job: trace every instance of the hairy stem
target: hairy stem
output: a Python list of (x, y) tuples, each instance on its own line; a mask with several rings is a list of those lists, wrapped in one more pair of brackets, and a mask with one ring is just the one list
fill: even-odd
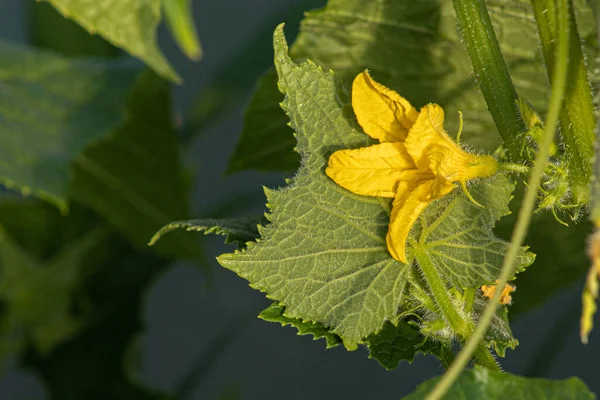
[[(587, 72), (581, 47), (581, 42), (576, 26), (572, 4), (569, 3), (569, 11), (570, 22), (568, 42), (569, 62), (567, 73), (567, 80), (563, 108), (559, 118), (564, 149), (569, 172), (569, 177), (575, 204), (587, 204), (589, 197), (589, 183), (592, 172), (592, 161), (594, 153), (594, 138), (595, 118), (590, 85), (587, 76)], [(556, 5), (555, 0), (531, 0), (549, 78), (553, 76), (557, 64), (555, 60), (557, 41), (557, 36), (563, 32), (558, 32)]]
[[(415, 252), (415, 256), (418, 262), (420, 268), (433, 295), (435, 302), (444, 318), (455, 333), (463, 340), (469, 337), (473, 330), (473, 324), (457, 311), (457, 305), (451, 299), (447, 289), (427, 254), (422, 250), (416, 247)], [(477, 349), (475, 356), (477, 363), (491, 369), (500, 370), (494, 359), (485, 346), (481, 345)]]
[(526, 131), (526, 127), (519, 114), (516, 101), (518, 97), (502, 54), (484, 0), (452, 0), (458, 24), (467, 50), (472, 63), (477, 81), (486, 101), (489, 110), (511, 158), (517, 160), (519, 155), (519, 135)]
[[(539, 152), (534, 162), (524, 199), (520, 209), (509, 247), (506, 254), (498, 280), (498, 287), (504, 287), (509, 277), (512, 273), (519, 249), (523, 242), (533, 213), (540, 183), (556, 129), (563, 101), (565, 90), (568, 66), (569, 13), (567, 0), (556, 0), (558, 38), (557, 36), (555, 64), (551, 86), (552, 90), (546, 122)], [(427, 400), (436, 400), (442, 398), (456, 380), (465, 367), (482, 340), (498, 308), (502, 290), (497, 290), (486, 308), (473, 333), (457, 357), (455, 361), (435, 387), (427, 396)]]

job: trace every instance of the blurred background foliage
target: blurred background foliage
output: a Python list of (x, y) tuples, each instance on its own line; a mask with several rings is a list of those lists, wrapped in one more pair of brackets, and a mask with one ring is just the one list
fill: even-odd
[[(152, 248), (145, 244), (165, 223), (192, 217), (231, 217), (260, 214), (265, 210), (261, 185), (280, 186), (298, 165), (292, 133), (278, 104), (281, 100), (272, 69), (272, 31), (279, 22), (284, 22), (294, 59), (309, 59), (336, 72), (347, 85), (357, 72), (368, 67), (379, 80), (420, 105), (434, 100), (446, 108), (449, 133), (457, 130), (456, 110), (465, 112), (465, 140), (474, 147), (492, 149), (500, 142), (471, 73), (471, 66), (458, 37), (449, 2), (423, 2), (423, 7), (405, 7), (401, 3), (330, 0), (325, 9), (303, 13), (326, 5), (324, 0), (261, 0), (253, 4), (232, 0), (211, 4), (193, 1), (196, 22), (203, 45), (203, 60), (196, 64), (186, 60), (163, 27), (158, 30), (160, 40), (150, 56), (157, 75), (99, 36), (92, 36), (44, 2), (10, 0), (0, 6), (0, 21), (8, 21), (0, 31), (0, 141), (3, 145), (0, 174), (6, 187), (0, 198), (0, 357), (5, 377), (0, 383), (0, 398), (101, 399), (246, 399), (275, 397), (287, 389), (291, 399), (308, 392), (315, 398), (359, 397), (386, 398), (411, 392), (416, 384), (441, 372), (438, 362), (426, 356), (388, 373), (362, 352), (348, 353), (338, 348), (324, 352), (325, 342), (295, 336), (295, 330), (259, 321), (254, 317), (270, 303), (232, 274), (217, 267), (213, 257), (232, 248), (218, 239), (174, 231)], [(564, 228), (546, 214), (537, 215), (526, 242), (537, 255), (536, 263), (519, 277), (510, 313), (520, 345), (502, 364), (508, 371), (527, 376), (580, 376), (592, 391), (600, 392), (593, 370), (600, 351), (598, 331), (593, 334), (587, 349), (578, 344), (579, 287), (588, 264), (584, 245), (591, 228), (585, 221)], [(490, 1), (489, 7), (517, 89), (543, 114), (548, 88), (526, 2)], [(579, 24), (589, 61), (594, 59), (596, 46), (589, 22)], [(167, 58), (184, 79), (183, 86), (174, 86), (158, 75), (176, 78)], [(497, 231), (507, 239), (515, 220), (504, 218)], [(517, 210), (520, 195), (510, 207)]]

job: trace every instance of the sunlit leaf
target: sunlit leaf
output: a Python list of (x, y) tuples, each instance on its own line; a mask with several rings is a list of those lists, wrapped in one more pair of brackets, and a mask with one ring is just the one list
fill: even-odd
[[(279, 75), (279, 86), (286, 96), (283, 105), (297, 134), (298, 147), (303, 163), (290, 185), (280, 190), (267, 190), (270, 224), (258, 228), (262, 238), (255, 243), (248, 243), (248, 250), (220, 256), (218, 262), (249, 280), (252, 286), (263, 291), (286, 307), (285, 317), (322, 324), (341, 337), (346, 347), (352, 350), (366, 337), (380, 330), (386, 320), (395, 322), (404, 305), (416, 299), (408, 288), (417, 265), (400, 263), (391, 257), (386, 246), (385, 237), (389, 222), (389, 201), (352, 194), (331, 181), (323, 172), (329, 155), (337, 149), (363, 147), (372, 141), (360, 131), (347, 105), (347, 94), (332, 73), (323, 72), (311, 62), (297, 65), (287, 55), (287, 48), (282, 32), (278, 30), (275, 36), (276, 65)], [(439, 267), (436, 271), (447, 287), (476, 288), (495, 279), (506, 244), (493, 238), (491, 231), (494, 221), (507, 212), (506, 206), (513, 187), (506, 177), (499, 175), (491, 179), (483, 180), (469, 189), (485, 208), (474, 206), (459, 190), (431, 204), (421, 218), (421, 237), (418, 229), (413, 235), (422, 250), (435, 257), (435, 248), (440, 245), (452, 257), (439, 258), (448, 268)], [(533, 259), (523, 252), (518, 263), (526, 267)]]

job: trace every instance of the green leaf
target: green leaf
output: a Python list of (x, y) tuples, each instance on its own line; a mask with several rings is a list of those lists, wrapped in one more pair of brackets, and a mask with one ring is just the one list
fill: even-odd
[[(279, 86), (286, 96), (283, 105), (298, 136), (298, 149), (303, 161), (300, 169), (288, 187), (278, 190), (266, 190), (271, 224), (259, 228), (261, 239), (249, 244), (247, 250), (220, 256), (218, 262), (249, 280), (251, 285), (286, 307), (286, 316), (307, 322), (320, 323), (342, 338), (347, 349), (355, 349), (364, 338), (380, 330), (385, 321), (397, 322), (399, 309), (414, 298), (407, 288), (417, 266), (399, 263), (388, 254), (385, 238), (389, 222), (389, 201), (352, 194), (337, 185), (323, 173), (329, 156), (336, 149), (362, 147), (371, 143), (371, 139), (359, 130), (348, 106), (347, 94), (331, 73), (324, 72), (311, 62), (297, 65), (287, 56), (287, 46), (280, 27), (275, 34), (275, 61), (279, 76)], [(494, 280), (502, 258), (496, 256), (506, 245), (496, 240), (489, 246), (482, 238), (482, 232), (490, 234), (494, 221), (505, 213), (512, 186), (504, 176), (499, 175), (472, 186), (471, 192), (486, 208), (474, 207), (459, 190), (428, 207), (421, 222), (425, 236), (418, 249), (427, 254), (437, 246), (456, 247), (453, 254), (461, 260), (460, 269), (487, 258), (486, 263), (478, 266), (483, 272), (466, 274), (464, 278), (455, 278), (454, 272), (441, 269), (434, 271), (444, 288), (467, 285), (474, 288)], [(524, 254), (519, 261), (524, 264), (531, 262), (531, 257)], [(458, 309), (455, 314), (468, 315)], [(437, 240), (429, 243), (429, 237)]]
[[(483, 284), (494, 283), (500, 272), (501, 266), (508, 244), (500, 238), (496, 237), (492, 229), (499, 218), (510, 213), (508, 206), (515, 186), (506, 176), (499, 174), (491, 178), (482, 180), (472, 191), (474, 198), (485, 206), (482, 208), (474, 204), (463, 196), (446, 196), (437, 201), (435, 207), (428, 207), (420, 219), (420, 232), (416, 235), (418, 242), (415, 247), (424, 249), (435, 266), (451, 287), (462, 288), (477, 288)], [(514, 270), (515, 274), (522, 271), (534, 261), (535, 257), (532, 253), (526, 252), (527, 248), (521, 248)]]
[(375, 359), (387, 370), (392, 370), (398, 367), (400, 361), (407, 361), (411, 363), (417, 353), (435, 355), (442, 363), (445, 368), (449, 366), (454, 358), (451, 348), (448, 344), (438, 341), (428, 339), (422, 334), (417, 326), (405, 320), (400, 320), (396, 326), (389, 322), (385, 323), (381, 331), (376, 334), (370, 335), (365, 341), (369, 349), (370, 353), (369, 357)]
[(3, 143), (0, 166), (0, 183), (42, 197), (64, 209), (67, 207), (67, 195), (69, 176), (69, 168), (77, 154), (90, 144), (106, 136), (121, 125), (124, 119), (127, 94), (133, 85), (140, 70), (130, 62), (89, 60), (70, 60), (51, 53), (37, 51), (0, 42), (0, 82), (3, 88), (0, 100), (0, 139)]
[(181, 79), (161, 53), (157, 43), (157, 29), (161, 16), (161, 0), (145, 0), (141, 2), (136, 0), (43, 0), (49, 2), (66, 17), (74, 20), (91, 33), (97, 33), (116, 46), (122, 48), (128, 52), (146, 63), (161, 76), (177, 82)]
[[(449, 391), (444, 398), (449, 400), (456, 399), (480, 399), (499, 400), (509, 397), (515, 399), (529, 399), (544, 400), (548, 399), (565, 400), (593, 400), (597, 397), (589, 390), (583, 382), (577, 378), (571, 378), (560, 380), (553, 380), (521, 377), (511, 374), (492, 371), (478, 367), (464, 371)], [(433, 388), (440, 378), (436, 377), (421, 384), (417, 387), (416, 391), (401, 399), (405, 400), (412, 400), (423, 399)]]
[[(169, 88), (167, 83), (150, 72), (141, 76), (130, 98), (128, 107), (129, 113), (126, 123), (113, 136), (86, 149), (76, 160), (72, 176), (71, 193), (74, 199), (93, 209), (115, 226), (140, 248), (144, 248), (153, 234), (163, 226), (174, 220), (189, 218), (188, 189), (180, 159), (178, 139), (171, 122)], [(202, 251), (197, 239), (177, 231), (159, 243), (154, 249), (167, 256), (183, 257), (205, 265)]]
[(237, 243), (241, 247), (245, 247), (246, 243), (257, 239), (260, 235), (258, 231), (258, 225), (262, 219), (248, 217), (237, 219), (200, 219), (172, 222), (162, 227), (150, 240), (148, 244), (152, 246), (166, 234), (175, 230), (182, 229), (186, 231), (202, 232), (205, 234), (216, 234), (226, 236), (225, 243)]
[[(508, 311), (507, 307), (500, 307), (493, 318), (483, 340), (487, 348), (493, 348), (496, 353), (499, 357), (505, 357), (506, 349), (510, 348), (514, 350), (519, 343), (513, 336), (508, 321)], [(474, 322), (478, 323), (480, 317), (483, 313), (485, 308), (488, 304), (489, 300), (481, 295), (476, 295), (473, 306)]]
[[(465, 124), (463, 135), (470, 144), (493, 150), (500, 144), (500, 139), (472, 73), (472, 66), (456, 29), (456, 23), (451, 3), (446, 1), (410, 0), (330, 0), (323, 10), (308, 13), (301, 26), (301, 31), (290, 51), (292, 58), (299, 61), (308, 58), (325, 69), (333, 69), (349, 88), (351, 80), (366, 67), (377, 81), (397, 91), (418, 107), (433, 102), (443, 106), (447, 117), (446, 125), (449, 132), (456, 132), (458, 125), (457, 111), (464, 112)], [(241, 137), (230, 163), (230, 172), (251, 168), (265, 170), (291, 170), (295, 167), (289, 155), (295, 143), (278, 106), (282, 99), (272, 78), (263, 78), (251, 101)], [(539, 57), (536, 23), (531, 17), (529, 1), (511, 1), (501, 0), (488, 6), (511, 76), (520, 96), (529, 100), (541, 114), (545, 109), (548, 91), (543, 64)], [(285, 160), (278, 164), (277, 158)]]
[(76, 334), (82, 328), (82, 321), (72, 313), (72, 298), (87, 271), (85, 261), (91, 250), (105, 239), (107, 231), (101, 228), (91, 231), (77, 241), (72, 242), (68, 247), (47, 261), (41, 261), (14, 242), (4, 231), (0, 231), (0, 298), (4, 305), (0, 330), (0, 355), (4, 361), (5, 357), (22, 349), (29, 339), (38, 352), (47, 354), (58, 345)]
[(342, 343), (342, 341), (339, 336), (332, 333), (321, 324), (317, 323), (304, 322), (300, 319), (296, 318), (290, 318), (285, 315), (285, 307), (277, 303), (274, 303), (261, 312), (258, 317), (266, 321), (280, 323), (282, 327), (289, 325), (295, 327), (298, 331), (298, 335), (313, 335), (315, 340), (322, 338), (326, 339), (326, 347), (329, 348), (334, 347)]

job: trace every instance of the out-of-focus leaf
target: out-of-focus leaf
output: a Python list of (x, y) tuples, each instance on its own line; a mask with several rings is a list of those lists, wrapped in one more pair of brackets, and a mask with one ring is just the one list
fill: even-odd
[(186, 54), (187, 57), (193, 60), (199, 60), (202, 56), (202, 49), (197, 34), (193, 18), (193, 14), (190, 0), (162, 0), (163, 9), (165, 13), (165, 18), (169, 26), (174, 37), (182, 51)]
[(225, 243), (238, 243), (239, 247), (244, 247), (247, 242), (252, 241), (259, 237), (258, 226), (262, 219), (258, 218), (240, 218), (238, 219), (201, 219), (171, 222), (160, 229), (150, 240), (149, 245), (152, 246), (166, 234), (173, 231), (181, 229), (186, 231), (201, 232), (205, 234), (216, 234), (226, 236)]
[[(24, 350), (20, 358), (21, 365), (42, 378), (51, 399), (71, 400), (88, 399), (158, 400), (170, 397), (141, 386), (133, 379), (135, 365), (127, 365), (126, 361), (131, 358), (131, 344), (143, 327), (141, 307), (144, 291), (150, 282), (163, 272), (168, 263), (149, 254), (136, 252), (124, 238), (115, 232), (93, 212), (75, 203), (67, 216), (61, 215), (57, 209), (39, 200), (3, 199), (0, 203), (0, 218), (5, 236), (13, 246), (39, 262), (34, 271), (14, 264), (10, 270), (18, 274), (8, 289), (22, 295), (16, 298), (3, 298), (0, 321), (6, 321), (8, 316), (13, 315), (20, 320), (31, 320), (30, 316), (39, 314), (38, 327), (44, 327), (44, 320), (57, 332), (66, 331), (70, 334), (49, 348), (40, 348), (31, 332), (22, 330), (12, 337), (25, 342), (13, 343), (12, 353)], [(0, 343), (10, 345), (11, 333), (0, 329)], [(65, 309), (65, 318), (59, 318), (55, 310)], [(25, 306), (23, 299), (28, 298), (38, 303)], [(76, 330), (66, 330), (75, 322)], [(94, 238), (101, 239), (91, 243)], [(87, 243), (89, 248), (81, 247)]]
[(64, 400), (97, 399), (149, 400), (170, 399), (171, 397), (153, 390), (145, 388), (135, 381), (133, 367), (126, 362), (131, 357), (132, 345), (136, 336), (143, 329), (142, 296), (149, 283), (165, 270), (166, 262), (147, 254), (136, 253), (117, 236), (113, 235), (109, 246), (104, 249), (104, 257), (108, 251), (109, 256), (105, 261), (102, 268), (87, 276), (84, 285), (78, 289), (86, 294), (85, 311), (85, 327), (75, 336), (50, 352), (44, 354), (31, 347), (22, 359), (23, 366), (34, 371), (42, 378), (51, 398)]
[(72, 313), (72, 298), (87, 272), (85, 261), (91, 250), (106, 238), (107, 230), (101, 228), (90, 232), (79, 240), (71, 243), (50, 260), (43, 262), (16, 244), (5, 231), (0, 231), (0, 300), (4, 303), (0, 328), (0, 355), (3, 359), (8, 355), (19, 352), (29, 340), (39, 353), (47, 353), (79, 331), (82, 326), (81, 318)]
[(98, 36), (93, 36), (75, 22), (65, 18), (54, 8), (50, 4), (33, 0), (29, 0), (29, 14), (30, 22), (29, 26), (31, 42), (34, 46), (57, 52), (70, 57), (78, 56), (107, 57), (113, 57), (118, 55), (120, 51), (102, 38)]
[(0, 135), (2, 146), (0, 152), (0, 182), (10, 187), (45, 198), (63, 209), (67, 207), (67, 192), (70, 166), (75, 156), (91, 143), (105, 137), (123, 123), (127, 96), (141, 70), (130, 62), (119, 61), (79, 60), (70, 60), (51, 53), (37, 51), (4, 43), (0, 43)]
[(244, 126), (238, 143), (228, 166), (228, 172), (235, 172), (250, 168), (280, 171), (279, 170), (289, 171), (297, 169), (300, 161), (300, 156), (294, 149), (296, 141), (291, 129), (287, 125), (288, 117), (280, 109), (275, 111), (274, 104), (278, 107), (282, 100), (282, 96), (277, 90), (277, 72), (273, 69), (267, 72), (258, 82), (257, 88), (245, 113)]
[[(506, 373), (497, 372), (482, 368), (466, 370), (462, 374), (444, 397), (449, 400), (460, 399), (478, 399), (497, 400), (509, 398), (513, 399), (560, 400), (594, 400), (595, 396), (579, 378), (571, 378), (560, 380), (553, 380), (521, 377)], [(423, 399), (433, 388), (440, 378), (435, 377), (419, 385), (415, 391), (409, 395), (402, 398), (404, 400), (414, 400)]]
[(174, 81), (180, 81), (181, 79), (161, 53), (157, 43), (157, 29), (161, 16), (161, 0), (43, 0), (49, 2), (66, 17), (74, 20), (91, 33), (97, 33), (116, 46), (122, 48), (134, 56), (140, 58), (159, 74)]
[[(291, 48), (292, 59), (300, 61), (308, 58), (326, 69), (331, 69), (348, 84), (361, 71), (368, 68), (375, 79), (401, 94), (418, 107), (431, 102), (439, 104), (446, 110), (448, 132), (456, 132), (458, 124), (457, 111), (462, 111), (466, 120), (464, 134), (470, 143), (491, 150), (500, 144), (500, 139), (472, 74), (472, 67), (456, 29), (456, 23), (450, 2), (424, 0), (414, 1), (385, 0), (381, 1), (345, 0), (330, 0), (323, 10), (308, 13), (301, 26), (301, 32)], [(289, 156), (295, 142), (279, 107), (282, 98), (272, 78), (264, 78), (257, 89), (251, 102), (240, 141), (230, 162), (230, 172), (246, 169), (279, 170), (292, 170), (296, 168)], [(497, 27), (500, 43), (519, 94), (530, 101), (540, 113), (544, 110), (547, 93), (547, 87), (544, 68), (539, 58), (536, 26), (529, 12), (530, 2), (498, 0), (488, 5), (493, 20)]]
[[(140, 247), (144, 247), (155, 232), (172, 221), (189, 218), (188, 190), (179, 156), (179, 143), (171, 122), (169, 88), (167, 83), (152, 73), (142, 75), (131, 96), (128, 108), (129, 114), (125, 124), (112, 137), (91, 146), (77, 157), (73, 173), (71, 192), (74, 199), (92, 208), (104, 217)], [(176, 231), (156, 245), (155, 249), (162, 254), (187, 258), (205, 265), (202, 251), (196, 238)]]

